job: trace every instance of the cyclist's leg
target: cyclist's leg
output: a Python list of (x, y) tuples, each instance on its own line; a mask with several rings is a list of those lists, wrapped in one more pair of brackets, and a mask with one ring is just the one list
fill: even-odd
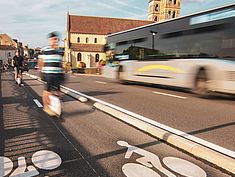
[(17, 83), (18, 73), (18, 68), (16, 67), (14, 67), (15, 73), (15, 80)]
[(52, 82), (53, 88), (55, 88), (54, 94), (60, 98), (62, 97), (62, 93), (60, 91), (61, 77), (61, 75), (59, 74), (54, 74), (53, 77), (53, 84)]
[(21, 86), (22, 82), (22, 77), (23, 79), (22, 74), (23, 72), (21, 68), (19, 68), (18, 76), (20, 79), (20, 83), (19, 83)]
[(49, 107), (50, 103), (50, 99), (49, 97), (52, 93), (51, 94), (52, 88), (52, 84), (53, 78), (51, 78), (51, 74), (42, 74), (45, 76), (43, 76), (46, 83), (45, 90), (44, 88), (42, 98), (43, 102), (44, 108), (43, 108), (45, 112), (51, 116), (52, 116), (56, 115), (51, 111)]
[(46, 83), (44, 88), (42, 97), (43, 103), (44, 108), (48, 108), (49, 103), (49, 99), (50, 85), (50, 79), (48, 75), (49, 74), (45, 74), (44, 72), (43, 77), (45, 79), (43, 79)]

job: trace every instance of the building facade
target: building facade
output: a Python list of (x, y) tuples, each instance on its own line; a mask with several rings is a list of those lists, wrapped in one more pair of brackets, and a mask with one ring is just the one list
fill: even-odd
[(149, 5), (148, 20), (151, 21), (159, 22), (162, 21), (169, 19), (176, 18), (180, 16), (180, 0), (149, 0)]
[(11, 46), (5, 45), (0, 45), (0, 67), (1, 67), (6, 64), (11, 64), (12, 59), (15, 54), (15, 50), (16, 48)]
[(97, 17), (87, 16), (80, 16), (67, 14), (67, 29), (65, 43), (65, 60), (71, 64), (73, 69), (81, 67), (81, 62), (84, 63), (87, 68), (97, 67), (98, 63), (102, 60), (106, 60), (105, 46), (106, 42), (106, 36), (109, 34), (141, 26), (146, 25), (152, 23), (152, 22), (145, 20), (120, 19), (116, 18)]
[(12, 59), (15, 54), (15, 51), (17, 47), (17, 42), (14, 41), (11, 37), (6, 34), (2, 33), (4, 34), (0, 34), (0, 67), (1, 67), (6, 64), (10, 64)]
[(80, 67), (81, 61), (88, 68), (96, 67), (100, 60), (106, 60), (105, 46), (106, 42), (106, 36), (110, 34), (134, 28), (152, 23), (174, 18), (179, 17), (180, 13), (180, 0), (149, 0), (149, 5), (148, 20), (139, 20), (125, 19), (113, 18), (101, 17), (83, 16), (73, 15), (67, 14), (67, 27), (65, 43), (65, 60), (70, 63), (73, 69)]
[(15, 42), (12, 38), (7, 35), (8, 34), (2, 33), (4, 34), (0, 34), (0, 45), (2, 45), (11, 46), (16, 48), (17, 46), (17, 42)]

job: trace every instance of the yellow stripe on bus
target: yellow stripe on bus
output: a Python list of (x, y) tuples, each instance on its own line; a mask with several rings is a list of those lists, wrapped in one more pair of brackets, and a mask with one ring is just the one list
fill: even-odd
[(160, 65), (154, 64), (156, 65), (151, 65), (145, 66), (141, 68), (140, 68), (136, 71), (141, 72), (143, 72), (151, 70), (153, 70), (157, 69), (170, 71), (176, 73), (185, 73), (183, 70), (175, 68), (175, 67), (164, 65)]

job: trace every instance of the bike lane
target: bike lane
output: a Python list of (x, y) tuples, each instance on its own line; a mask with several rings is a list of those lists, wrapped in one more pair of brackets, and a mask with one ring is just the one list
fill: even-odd
[(42, 110), (37, 107), (33, 100), (33, 90), (26, 85), (22, 88), (15, 84), (13, 77), (10, 73), (1, 73), (0, 98), (1, 96), (0, 103), (0, 138), (1, 142), (0, 149), (0, 176), (10, 176), (19, 177), (40, 176), (89, 176), (94, 177), (98, 176), (88, 162), (65, 138), (60, 132), (53, 120), (48, 117)]
[[(41, 102), (40, 97), (42, 90), (42, 83), (25, 76), (25, 87), (21, 88), (15, 86), (12, 77), (6, 74), (2, 76), (1, 95), (1, 111), (4, 123), (1, 128), (4, 132), (4, 137), (0, 138), (4, 140), (3, 148), (1, 144), (0, 153), (14, 162), (13, 172), (18, 167), (17, 158), (22, 157), (26, 157), (27, 165), (32, 165), (38, 170), (41, 176), (114, 176), (118, 177), (125, 176), (131, 177), (180, 176), (190, 176), (194, 177), (198, 176), (225, 177), (230, 175), (224, 173), (214, 167), (172, 147), (150, 136), (103, 113), (93, 109), (89, 104), (83, 104), (69, 97), (65, 96), (63, 106), (64, 117), (63, 121), (50, 118), (43, 113), (42, 108), (38, 107), (32, 100), (37, 99)], [(49, 150), (58, 154), (61, 159), (61, 165), (54, 169), (50, 170), (40, 170), (41, 166), (32, 162), (32, 156), (42, 156), (45, 161), (51, 161), (55, 168), (58, 163), (58, 157), (54, 154), (48, 154), (52, 157), (49, 158), (43, 154), (34, 154), (41, 150)]]

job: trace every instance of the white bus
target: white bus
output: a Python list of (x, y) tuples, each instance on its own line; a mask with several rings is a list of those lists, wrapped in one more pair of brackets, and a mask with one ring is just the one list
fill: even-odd
[(107, 37), (109, 52), (114, 54), (112, 60), (119, 63), (116, 67), (117, 75), (117, 79), (122, 82), (129, 81), (134, 81), (172, 86), (188, 88), (199, 94), (204, 95), (210, 91), (214, 91), (219, 92), (235, 94), (235, 4), (187, 16), (158, 23), (155, 23), (121, 32), (112, 34)]

